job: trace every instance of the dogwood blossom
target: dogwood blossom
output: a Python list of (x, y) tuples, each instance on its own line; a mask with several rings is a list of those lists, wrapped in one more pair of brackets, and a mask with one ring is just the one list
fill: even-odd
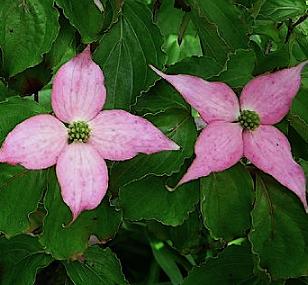
[(250, 81), (244, 88), (239, 99), (229, 86), (221, 82), (209, 82), (198, 77), (183, 74), (177, 75), (166, 75), (152, 66), (151, 67), (156, 73), (173, 85), (188, 103), (197, 110), (202, 118), (207, 124), (206, 128), (200, 134), (195, 145), (195, 153), (196, 157), (186, 173), (180, 181), (179, 185), (198, 178), (209, 175), (210, 173), (222, 171), (234, 165), (244, 156), (261, 170), (271, 175), (283, 185), (287, 187), (297, 195), (307, 210), (306, 193), (306, 182), (303, 170), (293, 159), (289, 142), (283, 133), (273, 126), (275, 124), (282, 120), (289, 110), (293, 99), (300, 87), (302, 69), (307, 62), (298, 65), (298, 66), (259, 76)]
[(52, 92), (52, 107), (55, 115), (45, 114), (32, 117), (19, 124), (9, 133), (0, 150), (0, 162), (12, 164), (20, 164), (28, 169), (44, 169), (56, 165), (56, 171), (64, 202), (70, 207), (74, 221), (83, 210), (93, 209), (99, 205), (108, 188), (108, 172), (105, 159), (119, 161), (129, 159), (140, 153), (149, 154), (165, 150), (177, 150), (179, 147), (152, 124), (143, 118), (131, 114), (122, 110), (111, 110), (101, 111), (106, 98), (106, 90), (104, 84), (104, 76), (99, 66), (92, 61), (89, 45), (83, 52), (62, 66), (54, 77)]

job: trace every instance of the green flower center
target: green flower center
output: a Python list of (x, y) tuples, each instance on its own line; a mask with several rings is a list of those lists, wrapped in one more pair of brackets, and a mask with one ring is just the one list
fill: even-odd
[(89, 126), (86, 122), (81, 121), (77, 121), (72, 123), (68, 126), (69, 143), (75, 142), (86, 143), (88, 140), (90, 136), (91, 130)]
[(243, 128), (252, 131), (256, 129), (260, 126), (260, 119), (259, 115), (255, 112), (250, 110), (242, 110), (238, 119), (239, 122), (242, 127)]

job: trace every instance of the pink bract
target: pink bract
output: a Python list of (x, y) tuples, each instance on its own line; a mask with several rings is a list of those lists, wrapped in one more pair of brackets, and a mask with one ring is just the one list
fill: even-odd
[[(213, 172), (222, 171), (234, 165), (244, 156), (248, 159), (258, 168), (271, 175), (283, 185), (295, 193), (300, 199), (307, 212), (306, 189), (306, 181), (302, 168), (293, 160), (290, 145), (286, 137), (276, 128), (271, 125), (278, 123), (286, 114), (290, 108), (294, 97), (300, 88), (301, 72), (307, 61), (294, 67), (259, 76), (250, 81), (243, 89), (239, 100), (230, 87), (223, 83), (217, 82), (209, 82), (195, 76), (181, 74), (177, 75), (168, 75), (151, 66), (156, 73), (173, 85), (189, 104), (198, 111), (203, 120), (207, 123), (207, 127), (202, 131), (195, 145), (195, 159), (187, 172), (180, 181), (178, 185), (208, 175)], [(252, 127), (251, 129), (240, 124), (240, 115), (247, 111), (257, 115), (258, 119), (252, 118), (256, 122), (256, 128)]]
[[(149, 154), (165, 150), (176, 150), (180, 147), (168, 138), (157, 128), (145, 119), (131, 114), (122, 110), (101, 111), (106, 98), (106, 92), (103, 73), (99, 66), (92, 61), (89, 45), (84, 51), (62, 66), (57, 73), (53, 82), (52, 97), (52, 105), (55, 116), (49, 115), (38, 115), (28, 119), (18, 125), (9, 133), (0, 150), (0, 162), (7, 163), (14, 165), (20, 164), (29, 169), (44, 169), (56, 164), (56, 171), (63, 199), (71, 210), (74, 221), (82, 211), (97, 208), (104, 196), (108, 187), (108, 172), (105, 159), (118, 161), (132, 158), (139, 153)], [(68, 129), (64, 123), (69, 124)]]

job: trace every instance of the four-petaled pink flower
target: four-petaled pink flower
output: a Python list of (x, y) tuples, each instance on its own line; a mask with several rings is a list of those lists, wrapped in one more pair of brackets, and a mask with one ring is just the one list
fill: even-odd
[(101, 112), (106, 96), (106, 90), (104, 86), (104, 76), (99, 66), (92, 61), (89, 45), (83, 52), (62, 66), (57, 73), (53, 82), (52, 97), (52, 105), (55, 116), (47, 114), (38, 115), (28, 119), (18, 125), (8, 135), (0, 150), (0, 161), (15, 165), (20, 164), (29, 169), (44, 169), (56, 164), (56, 171), (63, 199), (70, 208), (73, 215), (73, 221), (84, 210), (93, 209), (98, 206), (105, 194), (108, 187), (108, 173), (105, 159), (119, 161), (129, 159), (140, 153), (149, 154), (165, 150), (176, 150), (180, 148), (152, 124), (146, 120), (122, 110), (107, 110)]
[(201, 133), (195, 145), (195, 159), (187, 172), (180, 181), (179, 185), (198, 178), (209, 175), (210, 173), (222, 171), (234, 165), (244, 156), (260, 169), (271, 175), (281, 183), (292, 191), (299, 197), (307, 211), (306, 192), (306, 183), (304, 173), (301, 167), (293, 160), (290, 145), (285, 135), (272, 125), (278, 123), (288, 112), (293, 99), (300, 87), (301, 77), (301, 71), (306, 63), (306, 61), (298, 66), (273, 73), (259, 76), (252, 80), (245, 86), (239, 99), (229, 86), (220, 82), (209, 82), (195, 76), (185, 75), (166, 75), (152, 66), (151, 67), (156, 73), (173, 85), (189, 104), (198, 111), (203, 120), (207, 123), (207, 126)]

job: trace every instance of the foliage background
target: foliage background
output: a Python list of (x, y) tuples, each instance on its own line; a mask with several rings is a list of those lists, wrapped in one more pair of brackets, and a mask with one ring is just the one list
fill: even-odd
[[(108, 194), (97, 209), (83, 213), (73, 225), (69, 226), (70, 212), (62, 200), (53, 168), (43, 171), (29, 171), (18, 166), (0, 165), (0, 284), (77, 284), (117, 284), (182, 284), (186, 285), (207, 284), (275, 285), (308, 284), (308, 219), (298, 199), (292, 193), (245, 161), (223, 172), (183, 185), (175, 191), (168, 191), (165, 186), (174, 186), (185, 171), (193, 158), (193, 147), (199, 130), (194, 121), (199, 119), (177, 92), (148, 68), (149, 63), (161, 69), (166, 65), (169, 74), (185, 73), (199, 76), (210, 81), (224, 81), (240, 93), (241, 89), (253, 76), (294, 65), (308, 58), (308, 38), (307, 3), (303, 0), (124, 0), (77, 0), (0, 0), (0, 144), (17, 124), (35, 114), (51, 112), (50, 95), (52, 78), (60, 66), (91, 43), (94, 59), (104, 71), (108, 93), (106, 109), (121, 108), (146, 117), (181, 146), (180, 152), (165, 152), (149, 156), (141, 155), (131, 160), (119, 163), (109, 163), (110, 183)], [(290, 114), (277, 126), (288, 136), (295, 157), (308, 173), (308, 69), (302, 75), (302, 88), (294, 100)]]

